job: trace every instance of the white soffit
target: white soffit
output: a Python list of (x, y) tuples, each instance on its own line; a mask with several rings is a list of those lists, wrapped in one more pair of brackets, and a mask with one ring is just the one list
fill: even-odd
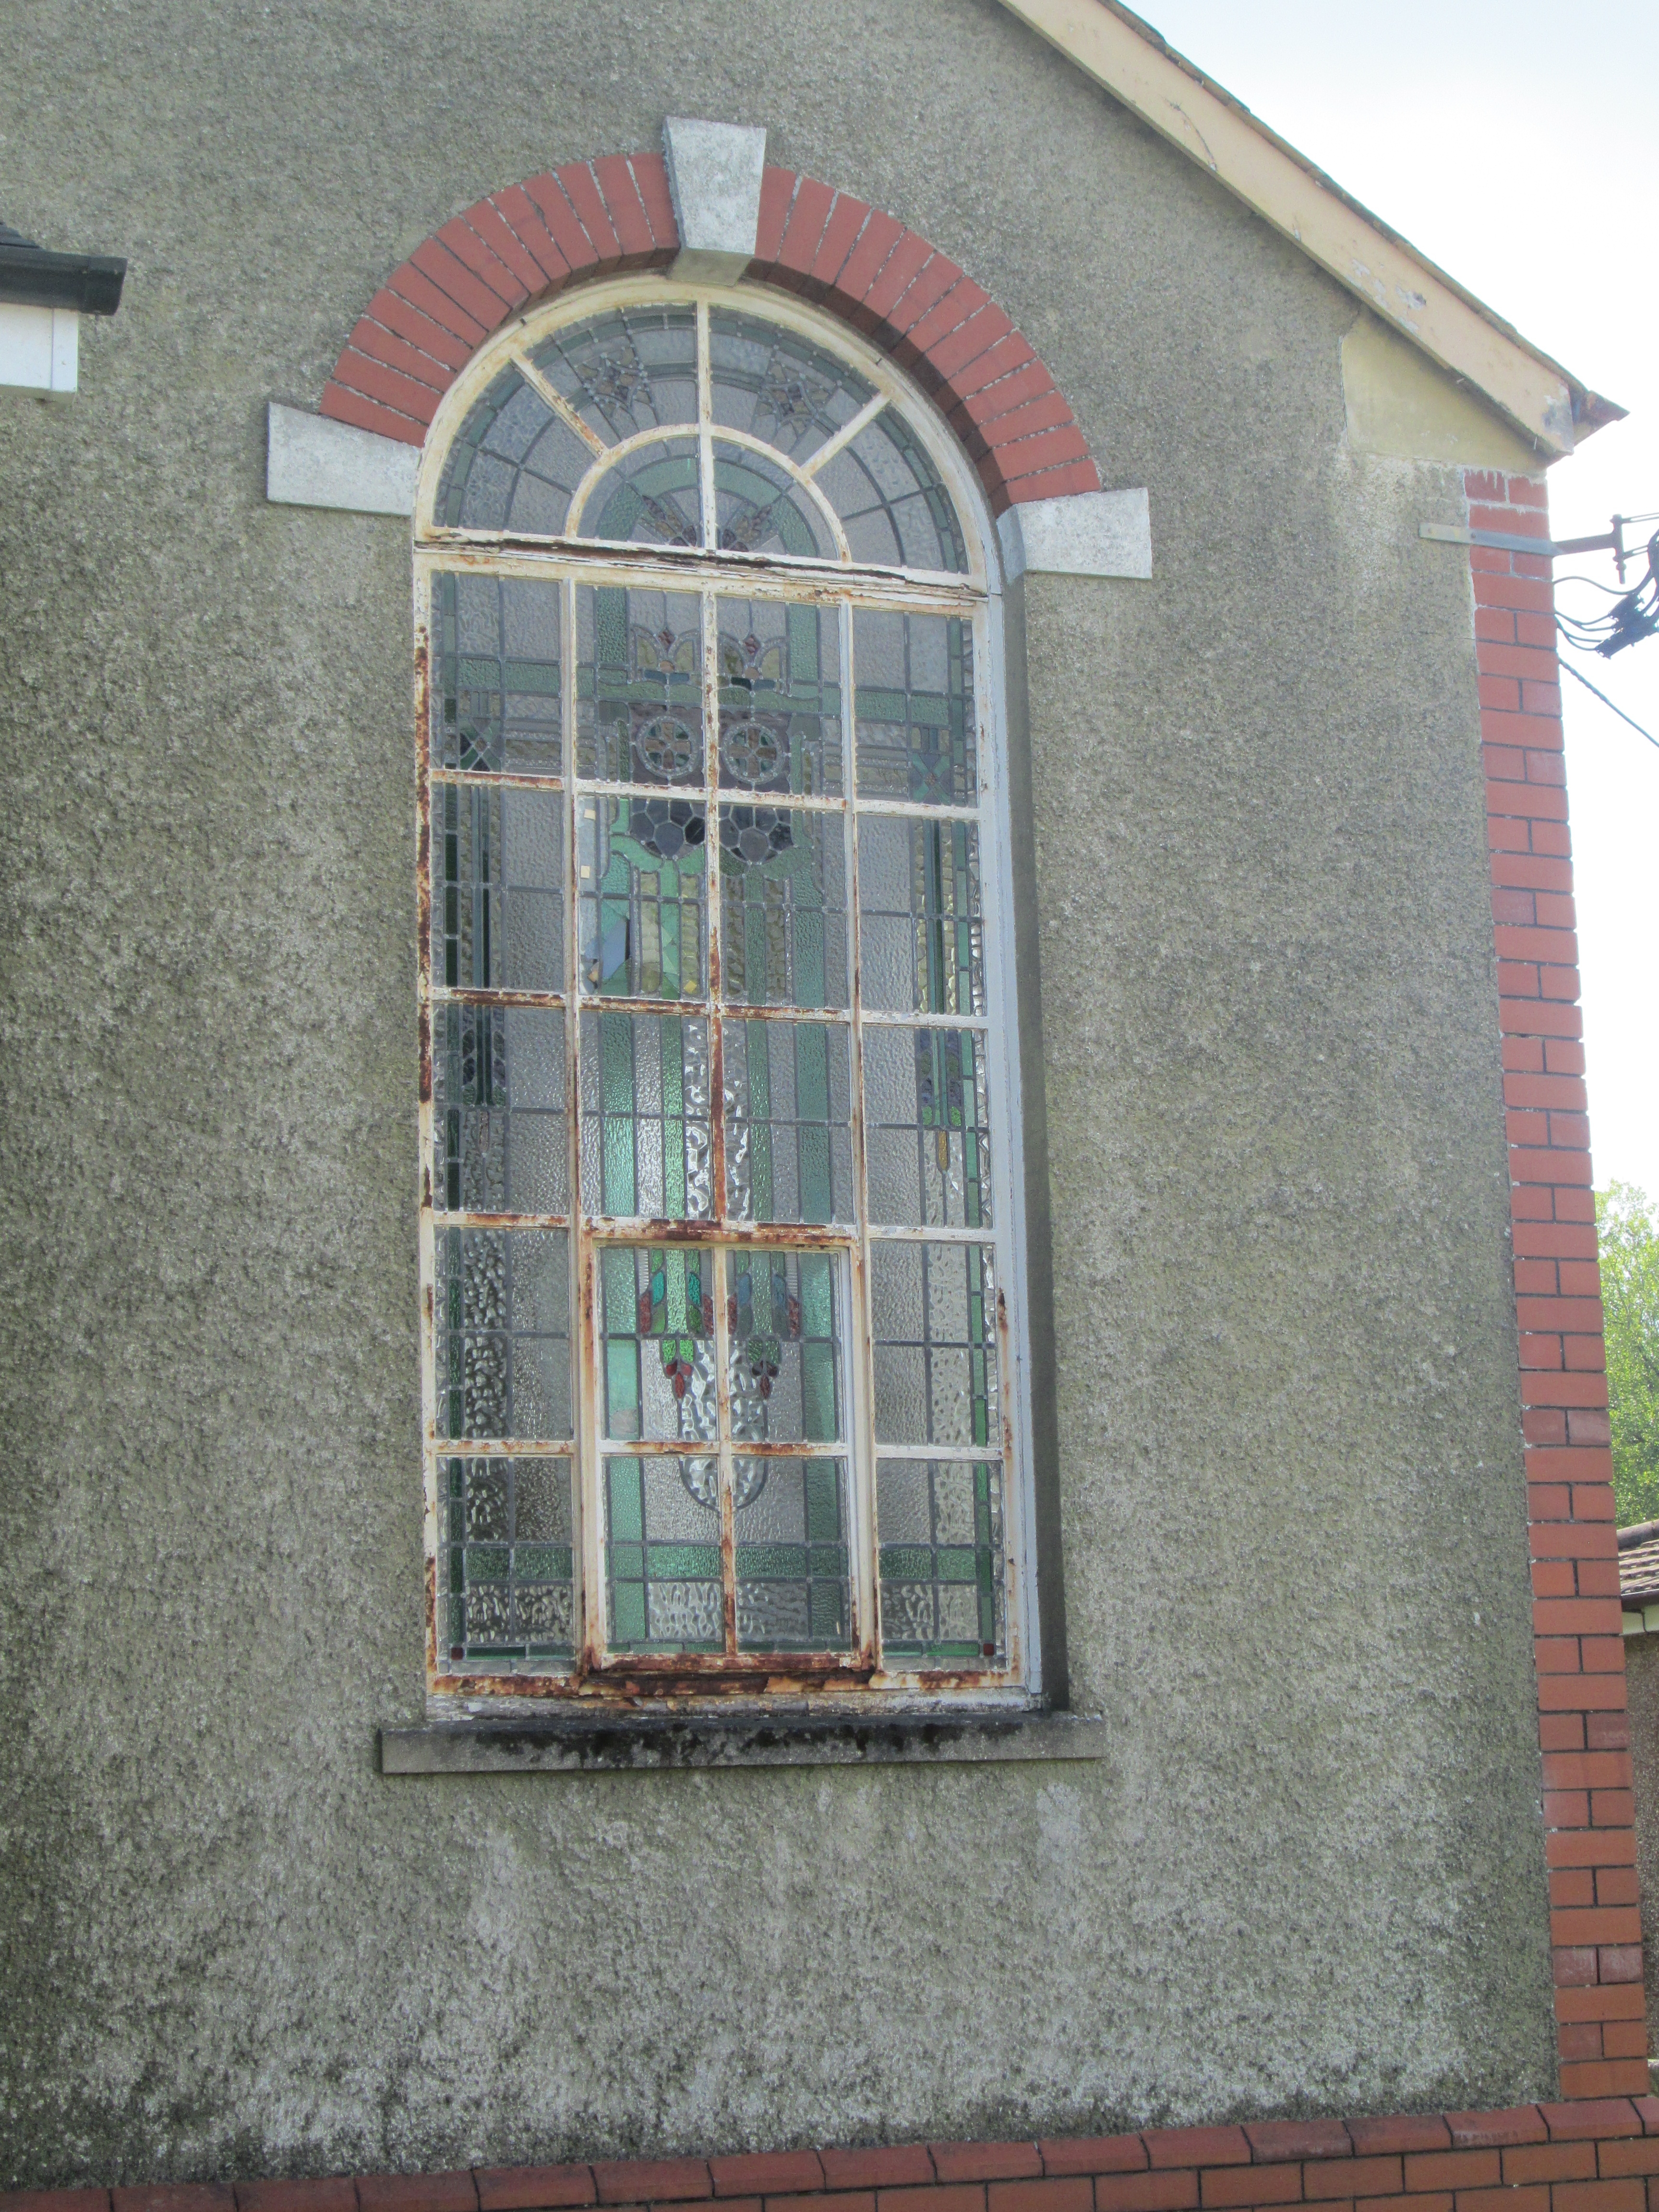
[(1149, 580), (1152, 572), (1148, 493), (1144, 488), (1069, 495), (1024, 503), (1009, 508), (999, 518), (998, 531), (1006, 580), (1011, 584), (1024, 574), (1045, 574)]
[(1115, 0), (1001, 0), (1004, 6), (1270, 223), (1443, 368), (1474, 386), (1550, 460), (1626, 410), (1590, 391), (1352, 198), (1233, 97), (1166, 46), (1157, 32)]
[(743, 274), (755, 253), (767, 133), (764, 130), (671, 116), (663, 125), (665, 160), (682, 247), (672, 273), (685, 282), (732, 283)]
[(72, 309), (12, 302), (0, 303), (0, 387), (51, 396), (67, 396), (76, 392), (78, 379), (78, 313)]
[(417, 447), (329, 418), (272, 403), (268, 405), (267, 498), (274, 502), (362, 513), (411, 516), (422, 451)]

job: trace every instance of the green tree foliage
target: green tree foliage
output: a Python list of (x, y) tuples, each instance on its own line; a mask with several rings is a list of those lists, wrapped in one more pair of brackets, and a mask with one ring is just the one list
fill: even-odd
[(1605, 1317), (1614, 1489), (1619, 1525), (1659, 1518), (1659, 1218), (1641, 1189), (1615, 1182), (1595, 1195)]

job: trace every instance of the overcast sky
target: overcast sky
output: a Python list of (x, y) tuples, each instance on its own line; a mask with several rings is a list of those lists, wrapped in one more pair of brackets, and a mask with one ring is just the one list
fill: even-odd
[[(1659, 511), (1659, 0), (1614, 0), (1581, 12), (1528, 0), (1407, 0), (1365, 8), (1315, 0), (1151, 0), (1146, 13), (1164, 37), (1443, 268), (1588, 384), (1629, 409), (1630, 420), (1597, 433), (1580, 453), (1549, 470), (1553, 527), (1564, 538), (1606, 530), (1611, 514)], [(1659, 1200), (1659, 1048), (1655, 1036), (1656, 957), (1659, 951), (1659, 754), (1567, 678), (1563, 680), (1595, 1179), (1637, 1182)], [(1577, 660), (1592, 682), (1659, 737), (1659, 637), (1614, 659)], [(1561, 561), (1556, 571), (1614, 583), (1610, 556)], [(1612, 603), (1584, 586), (1562, 592), (1559, 603), (1574, 612)]]

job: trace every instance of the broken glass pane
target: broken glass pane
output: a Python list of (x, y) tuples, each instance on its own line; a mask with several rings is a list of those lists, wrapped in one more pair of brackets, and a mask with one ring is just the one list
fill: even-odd
[(568, 1210), (568, 1127), (565, 1110), (564, 1013), (556, 1009), (438, 1002), (432, 1012), (433, 1133), (433, 1202), (436, 1211), (556, 1214)]
[(562, 1439), (571, 1436), (567, 1239), (564, 1231), (460, 1229), (439, 1226), (435, 1231), (434, 1318), (437, 1433), (441, 1438)]
[(761, 438), (800, 465), (873, 397), (873, 388), (853, 370), (808, 339), (769, 321), (716, 307), (708, 316), (713, 422)]
[(611, 1646), (628, 1650), (708, 1651), (725, 1649), (724, 1615), (717, 1458), (665, 1455), (615, 1455), (603, 1461), (607, 1522)]
[(826, 1224), (855, 1218), (851, 1155), (849, 1035), (845, 1025), (795, 1022), (729, 1021), (722, 1028), (728, 1211), (738, 1220)]
[(985, 1012), (981, 907), (977, 830), (968, 823), (860, 813), (859, 827), (863, 999), (866, 1005), (876, 1009), (981, 1014)]
[(563, 799), (558, 793), (518, 787), (439, 783), (433, 789), (432, 903), (434, 981), (448, 989), (513, 989), (557, 993), (565, 988), (562, 927), (564, 895)]
[(578, 801), (581, 981), (585, 994), (669, 1000), (702, 996), (706, 894), (705, 809), (700, 799), (643, 793), (637, 798), (589, 797)]
[(970, 624), (955, 617), (860, 610), (854, 613), (857, 769), (861, 798), (890, 797), (917, 803), (973, 806), (979, 798)]
[(581, 1036), (581, 1116), (582, 1206), (589, 1215), (653, 1218), (708, 1218), (712, 1206), (708, 1027), (702, 1018), (584, 1013)]
[(451, 1662), (483, 1658), (568, 1658), (574, 1644), (574, 1596), (570, 1459), (562, 1456), (516, 1455), (510, 1457), (445, 1458), (439, 1462), (441, 1550), (447, 1574), (441, 1601), (439, 1634)]
[(435, 769), (556, 776), (562, 767), (560, 586), (529, 580), (467, 574), (437, 575), (433, 581), (432, 760)]
[(720, 807), (722, 939), (722, 996), (731, 1004), (836, 1007), (847, 1006), (845, 823), (842, 814), (738, 802)]
[(452, 445), (434, 503), (434, 520), (441, 527), (510, 532), (514, 535), (556, 536), (564, 531), (571, 495), (595, 458), (592, 451), (511, 366), (498, 376), (471, 411)]
[(608, 1246), (598, 1254), (601, 1289), (599, 1332), (605, 1437), (617, 1439), (714, 1443), (719, 1436), (714, 1355), (714, 1254), (696, 1247), (657, 1248)]
[(617, 586), (579, 587), (576, 597), (578, 641), (576, 753), (578, 774), (598, 780), (655, 785), (701, 785), (705, 776), (702, 734), (702, 606), (696, 597)]
[(726, 599), (719, 603), (720, 780), (722, 784), (780, 794), (839, 795), (842, 787), (838, 617), (834, 609), (776, 602)]
[(998, 1448), (1001, 1437), (994, 1251), (988, 1244), (879, 1241), (870, 1248), (876, 1435), (878, 1442)]
[(1006, 1603), (1001, 1465), (999, 1461), (970, 1462), (878, 1459), (877, 1489), (883, 1655), (888, 1668), (901, 1670), (922, 1662), (982, 1662), (1006, 1657)]
[(836, 1255), (811, 1251), (733, 1249), (727, 1253), (728, 1386), (732, 1436), (740, 1441), (834, 1442), (842, 1437), (841, 1376), (842, 1358), (840, 1262)]
[(690, 307), (638, 307), (609, 312), (556, 332), (533, 346), (529, 357), (581, 420), (609, 445), (652, 428), (695, 424), (697, 418), (696, 312)]
[(900, 1226), (988, 1227), (992, 1221), (985, 1036), (979, 1032), (870, 1024), (864, 1030), (862, 1042), (869, 1220)]
[(846, 1500), (846, 1462), (842, 1460), (768, 1457), (737, 1457), (733, 1469), (737, 1627), (738, 1648), (746, 1650), (844, 1650), (850, 1642), (851, 1610)]

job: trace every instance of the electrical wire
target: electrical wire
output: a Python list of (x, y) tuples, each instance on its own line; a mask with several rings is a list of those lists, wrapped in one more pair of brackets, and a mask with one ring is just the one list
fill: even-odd
[[(1558, 611), (1557, 621), (1562, 635), (1577, 647), (1607, 658), (1659, 632), (1659, 532), (1648, 540), (1646, 570), (1633, 587), (1619, 592), (1612, 607), (1601, 615), (1582, 617)], [(1592, 579), (1559, 579), (1591, 583)]]
[(1572, 677), (1651, 744), (1659, 750), (1659, 740), (1617, 706), (1568, 662), (1563, 659), (1559, 664), (1564, 672)]

